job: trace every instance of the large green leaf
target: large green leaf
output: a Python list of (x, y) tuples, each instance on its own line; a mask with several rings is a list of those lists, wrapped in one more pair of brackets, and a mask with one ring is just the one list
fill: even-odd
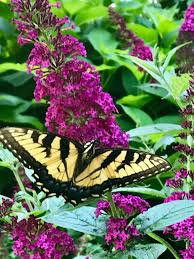
[(125, 105), (134, 107), (139, 108), (143, 107), (144, 105), (148, 103), (153, 99), (152, 96), (151, 96), (147, 94), (140, 94), (136, 96), (134, 95), (128, 95), (124, 97), (117, 101), (117, 104)]
[(107, 7), (106, 7), (102, 5), (100, 5), (96, 6), (88, 7), (87, 9), (83, 9), (79, 12), (78, 13), (75, 18), (75, 23), (80, 26), (86, 23), (92, 22), (96, 20), (101, 18), (105, 18), (109, 16), (108, 15)]
[(95, 213), (95, 209), (96, 208), (83, 206), (83, 207), (70, 211), (65, 210), (63, 206), (61, 207), (60, 207), (56, 210), (54, 212), (52, 211), (41, 218), (45, 221), (64, 228), (72, 229), (76, 231), (97, 236), (101, 236), (105, 234), (105, 228), (106, 230), (105, 224), (107, 217), (108, 216), (101, 216), (97, 218), (96, 217), (94, 211)]
[(163, 116), (158, 118), (153, 122), (157, 124), (158, 123), (166, 123), (177, 124), (181, 124), (181, 117), (178, 115), (165, 115), (167, 116)]
[(139, 37), (143, 39), (144, 39), (144, 41), (149, 43), (152, 44), (156, 44), (154, 43), (158, 42), (158, 34), (156, 30), (152, 28), (148, 28), (144, 26), (139, 24), (129, 23), (127, 25), (129, 29), (130, 29)]
[(33, 76), (32, 74), (28, 74), (24, 72), (18, 71), (20, 72), (11, 73), (8, 75), (4, 76), (3, 75), (0, 79), (7, 82), (12, 85), (16, 87), (20, 86), (28, 82)]
[(153, 244), (138, 244), (132, 247), (129, 251), (129, 255), (135, 257), (137, 259), (157, 259), (161, 254), (165, 252), (166, 248), (165, 246), (160, 244), (155, 243)]
[(100, 53), (102, 54), (104, 53), (108, 53), (114, 51), (118, 44), (118, 43), (115, 39), (112, 34), (104, 29), (100, 28), (95, 28), (97, 29), (93, 29), (87, 36), (90, 42), (94, 48), (95, 49)]
[(21, 98), (14, 96), (6, 94), (2, 94), (4, 95), (0, 95), (0, 108), (3, 112), (0, 113), (0, 121), (13, 124), (16, 123), (28, 124), (33, 126), (39, 129), (43, 129), (43, 125), (39, 120), (39, 119), (33, 116), (29, 115), (23, 115), (22, 113), (26, 112), (32, 104), (32, 102), (24, 100)]
[(160, 231), (164, 230), (164, 228), (173, 224), (175, 224), (184, 220), (194, 215), (194, 201), (192, 200), (178, 200), (174, 201), (157, 205), (149, 209), (145, 212), (139, 215), (135, 218), (133, 222), (138, 228), (141, 232), (145, 232), (147, 233), (155, 231)]
[(67, 10), (67, 11), (70, 15), (74, 15), (76, 13), (80, 10), (87, 6), (88, 2), (87, 0), (83, 1), (77, 0), (71, 1), (73, 0), (61, 0), (62, 7), (66, 10)]
[(0, 73), (6, 72), (6, 71), (10, 70), (14, 70), (26, 72), (26, 64), (13, 63), (9, 63), (8, 62), (0, 64)]
[(179, 133), (182, 129), (183, 128), (179, 125), (173, 124), (166, 124), (162, 123), (160, 124), (155, 124), (147, 126), (145, 126), (130, 130), (128, 133), (129, 133), (131, 137), (146, 136), (144, 135), (157, 134), (161, 133), (166, 134), (171, 134), (175, 135)]
[(5, 3), (7, 2), (3, 3), (3, 0), (1, 0), (0, 5), (0, 13), (1, 17), (5, 18), (6, 19), (11, 19), (13, 17), (13, 13), (12, 13), (8, 4)]
[(149, 196), (151, 196), (153, 198), (160, 198), (164, 199), (166, 197), (164, 193), (161, 191), (155, 190), (151, 188), (145, 187), (119, 187), (121, 188), (117, 188), (112, 191), (113, 193), (116, 192), (132, 193), (143, 194)]
[(127, 94), (137, 94), (138, 90), (138, 87), (139, 83), (137, 79), (135, 74), (133, 73), (129, 69), (123, 68), (122, 71), (122, 80), (123, 86)]
[(123, 109), (126, 114), (135, 122), (137, 126), (141, 126), (146, 125), (153, 124), (153, 122), (150, 116), (143, 111), (139, 109), (134, 107), (130, 107), (125, 105), (120, 105)]

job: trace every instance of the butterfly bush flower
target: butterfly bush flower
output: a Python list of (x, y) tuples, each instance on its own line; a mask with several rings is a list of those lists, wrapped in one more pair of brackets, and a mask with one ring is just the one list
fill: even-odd
[(183, 72), (187, 73), (189, 70), (191, 73), (193, 64), (194, 47), (194, 1), (188, 8), (186, 11), (185, 15), (184, 20), (180, 28), (177, 42), (178, 44), (179, 45), (188, 42), (192, 41), (192, 43), (186, 45), (179, 50), (177, 52), (177, 63), (180, 71)]
[[(41, 1), (37, 0), (32, 3), (30, 0), (12, 0), (12, 8), (18, 15), (18, 19), (14, 19), (15, 24), (21, 33), (17, 40), (21, 45), (31, 42), (35, 44), (27, 60), (27, 69), (29, 73), (33, 71), (35, 72), (36, 87), (34, 92), (35, 100), (39, 101), (44, 97), (48, 102), (49, 106), (46, 115), (46, 125), (49, 131), (65, 136), (83, 143), (90, 141), (94, 139), (98, 139), (102, 146), (112, 147), (119, 146), (128, 147), (128, 135), (122, 132), (116, 122), (114, 114), (117, 110), (110, 95), (104, 92), (100, 83), (100, 77), (94, 66), (85, 61), (81, 60), (80, 57), (86, 57), (87, 54), (84, 45), (71, 35), (67, 34), (67, 30), (75, 27), (69, 20), (68, 17), (58, 18), (52, 14), (48, 0)], [(54, 6), (59, 7), (59, 2)]]
[(118, 27), (118, 31), (119, 37), (123, 42), (124, 44), (124, 48), (130, 48), (130, 55), (138, 57), (141, 59), (146, 60), (153, 60), (152, 52), (151, 51), (149, 46), (145, 45), (144, 41), (135, 35), (132, 31), (128, 29), (126, 23), (124, 19), (120, 14), (115, 11), (113, 6), (111, 5), (109, 8), (109, 15), (111, 22), (117, 26)]
[(33, 216), (30, 216), (28, 220), (22, 220), (17, 223), (15, 218), (13, 221), (13, 232), (12, 230), (13, 248), (14, 254), (18, 256), (22, 259), (30, 258), (33, 259), (38, 259), (36, 258), (44, 259), (48, 258), (59, 259), (70, 254), (76, 252), (76, 248), (74, 244), (73, 240), (67, 233), (60, 230), (56, 228), (52, 225), (41, 221), (37, 219)]
[(134, 239), (135, 238), (140, 236), (140, 232), (138, 230), (133, 224), (129, 223), (129, 219), (136, 215), (145, 211), (150, 207), (148, 203), (144, 200), (137, 196), (127, 195), (126, 196), (119, 193), (115, 193), (112, 197), (114, 204), (117, 209), (118, 217), (113, 216), (111, 210), (111, 203), (108, 201), (98, 201), (96, 211), (95, 210), (96, 217), (99, 217), (104, 211), (112, 216), (107, 220), (106, 225), (106, 230), (105, 241), (107, 245), (111, 245), (113, 247), (117, 250), (121, 250), (123, 251), (127, 249), (127, 248)]

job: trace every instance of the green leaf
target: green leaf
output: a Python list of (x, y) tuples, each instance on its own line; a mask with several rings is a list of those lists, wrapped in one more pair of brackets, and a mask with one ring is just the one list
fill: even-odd
[(160, 148), (163, 147), (165, 150), (167, 146), (170, 145), (175, 142), (175, 138), (169, 135), (167, 135), (165, 136), (155, 143), (154, 147), (153, 148), (155, 152)]
[(164, 98), (165, 97), (168, 95), (168, 91), (165, 89), (160, 87), (160, 85), (154, 84), (155, 85), (151, 84), (141, 84), (143, 85), (139, 85), (138, 88), (142, 89), (141, 90), (151, 94), (154, 95)]
[(183, 74), (180, 76), (172, 76), (170, 79), (170, 89), (169, 89), (172, 94), (176, 99), (180, 98), (180, 96), (189, 86), (189, 81), (191, 80), (191, 76), (188, 74)]
[(181, 120), (180, 116), (176, 115), (165, 115), (167, 116), (163, 116), (158, 118), (153, 122), (156, 123), (168, 123), (170, 122), (172, 124), (181, 124)]
[(115, 69), (117, 67), (115, 66), (111, 66), (104, 64), (100, 64), (102, 65), (95, 65), (96, 70), (98, 71), (111, 70)]
[(137, 126), (141, 126), (146, 125), (153, 124), (153, 122), (150, 116), (143, 111), (137, 108), (133, 107), (123, 106), (125, 105), (120, 105), (123, 109), (126, 114), (135, 122)]
[(153, 198), (159, 198), (164, 199), (166, 197), (164, 193), (162, 191), (158, 191), (154, 189), (146, 187), (119, 187), (121, 188), (117, 188), (112, 191), (113, 193), (118, 192), (134, 193), (147, 195), (152, 197)]
[(167, 56), (162, 66), (162, 72), (164, 72), (169, 64), (170, 62), (170, 61), (176, 52), (178, 50), (184, 46), (190, 44), (187, 42), (185, 43), (180, 45), (176, 47), (169, 51)]
[(174, 42), (177, 36), (180, 25), (175, 21), (173, 17), (177, 11), (177, 9), (173, 7), (169, 9), (166, 9), (156, 8), (152, 6), (146, 6), (144, 9), (144, 13), (146, 13), (146, 15), (150, 17), (154, 24), (159, 34), (163, 41), (163, 43), (166, 47), (170, 45), (170, 44)]
[(105, 228), (106, 230), (105, 222), (107, 218), (107, 216), (103, 215), (96, 218), (95, 213), (95, 208), (87, 206), (88, 207), (84, 206), (83, 207), (76, 209), (72, 211), (65, 211), (63, 207), (61, 207), (56, 211), (53, 213), (49, 213), (41, 218), (45, 221), (49, 223), (51, 223), (63, 228), (72, 229), (76, 231), (97, 236), (101, 236), (105, 234)]
[(132, 247), (129, 251), (129, 255), (135, 257), (137, 259), (141, 259), (139, 258), (146, 259), (157, 259), (160, 255), (166, 251), (166, 247), (165, 246), (160, 244), (155, 243), (153, 244), (148, 244), (142, 245), (144, 244), (138, 244)]
[(148, 135), (153, 134), (163, 133), (164, 134), (179, 134), (182, 129), (183, 128), (179, 125), (173, 124), (167, 124), (161, 123), (163, 124), (155, 124), (147, 126), (145, 126), (130, 130), (128, 133), (130, 134), (130, 137), (136, 137)]
[(147, 233), (155, 231), (160, 231), (164, 230), (164, 228), (173, 224), (175, 224), (184, 220), (194, 215), (194, 201), (192, 200), (176, 200), (178, 201), (174, 201), (157, 205), (149, 209), (145, 212), (139, 215), (135, 218), (133, 222), (138, 228), (141, 232), (145, 232)]
[(108, 17), (108, 14), (107, 7), (106, 7), (102, 5), (97, 5), (99, 6), (90, 7), (86, 9), (84, 9), (79, 12), (78, 13), (75, 18), (75, 23), (80, 26), (81, 25), (86, 24), (84, 23), (88, 23), (98, 20), (96, 19), (104, 18)]
[(10, 9), (9, 5), (8, 5), (4, 3), (3, 4), (3, 0), (1, 0), (0, 4), (0, 8), (1, 12), (0, 11), (1, 17), (2, 17), (8, 20), (12, 18), (13, 16), (13, 14)]
[(110, 53), (114, 51), (118, 44), (118, 42), (116, 41), (111, 33), (101, 28), (98, 28), (94, 29), (89, 33), (87, 37), (94, 48), (95, 49), (100, 53), (102, 54), (111, 52)]
[(24, 72), (18, 71), (20, 72), (16, 72), (2, 77), (0, 79), (7, 82), (12, 85), (16, 87), (23, 85), (28, 82), (32, 77), (33, 79), (33, 75), (32, 74), (28, 74)]
[(74, 15), (76, 13), (80, 10), (87, 6), (88, 2), (87, 0), (82, 1), (78, 0), (73, 0), (75, 1), (69, 0), (62, 0), (61, 2), (62, 6), (70, 15)]
[(123, 86), (127, 94), (137, 94), (138, 86), (139, 83), (137, 79), (135, 74), (131, 71), (129, 69), (123, 68), (122, 71), (122, 80)]
[(129, 24), (128, 22), (127, 27), (131, 30), (139, 37), (143, 39), (144, 39), (144, 41), (151, 44), (156, 44), (154, 43), (158, 42), (158, 34), (156, 30), (152, 28), (148, 28), (140, 24), (130, 23)]
[(155, 62), (150, 61), (146, 61), (139, 58), (138, 57), (130, 56), (131, 61), (135, 63), (137, 65), (144, 69), (146, 71), (154, 78), (159, 82), (161, 81), (161, 76), (159, 71), (157, 67), (154, 63)]
[(12, 63), (7, 63), (9, 62), (0, 64), (0, 73), (6, 72), (6, 71), (10, 70), (14, 70), (26, 72), (26, 64)]
[(133, 107), (140, 108), (144, 106), (144, 105), (148, 103), (153, 99), (152, 96), (151, 96), (147, 94), (140, 94), (136, 96), (134, 95), (128, 95), (124, 97), (117, 101), (117, 104), (124, 105), (132, 106)]

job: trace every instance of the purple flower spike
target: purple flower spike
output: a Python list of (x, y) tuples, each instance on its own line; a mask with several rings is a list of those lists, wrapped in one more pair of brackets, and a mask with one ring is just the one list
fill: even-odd
[(119, 193), (113, 195), (113, 201), (114, 201), (116, 206), (123, 210), (126, 214), (132, 215), (140, 213), (142, 213), (148, 209), (150, 207), (148, 202), (144, 200), (137, 196), (127, 195), (122, 195)]
[(114, 245), (116, 250), (122, 250), (122, 251), (126, 250), (126, 245), (130, 243), (130, 241), (132, 241), (134, 237), (136, 237), (140, 236), (140, 234), (138, 230), (136, 229), (134, 225), (128, 225), (127, 221), (126, 219), (118, 218), (112, 218), (111, 216), (107, 222), (107, 233), (105, 237), (105, 240), (108, 245)]
[(41, 222), (41, 221), (36, 219), (33, 215), (28, 220), (24, 220), (17, 222), (15, 218), (13, 221), (13, 232), (12, 230), (13, 248), (14, 254), (18, 256), (22, 259), (32, 258), (33, 259), (38, 259), (36, 258), (44, 259), (48, 258), (59, 259), (72, 253), (76, 253), (76, 249), (73, 240), (67, 233), (60, 230), (56, 228), (50, 224)]

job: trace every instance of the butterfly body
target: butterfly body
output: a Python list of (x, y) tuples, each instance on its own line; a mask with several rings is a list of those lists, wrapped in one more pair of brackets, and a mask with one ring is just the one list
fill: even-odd
[(75, 141), (48, 133), (43, 133), (37, 130), (17, 128), (4, 128), (0, 130), (0, 140), (25, 166), (34, 170), (34, 177), (36, 181), (36, 185), (49, 196), (57, 195), (55, 196), (63, 195), (66, 200), (74, 204), (81, 202), (92, 196), (96, 197), (100, 195), (115, 186), (123, 186), (154, 175), (160, 172), (170, 169), (170, 165), (163, 158), (141, 151), (117, 148), (113, 149), (101, 149), (96, 146), (96, 140), (82, 145)]

